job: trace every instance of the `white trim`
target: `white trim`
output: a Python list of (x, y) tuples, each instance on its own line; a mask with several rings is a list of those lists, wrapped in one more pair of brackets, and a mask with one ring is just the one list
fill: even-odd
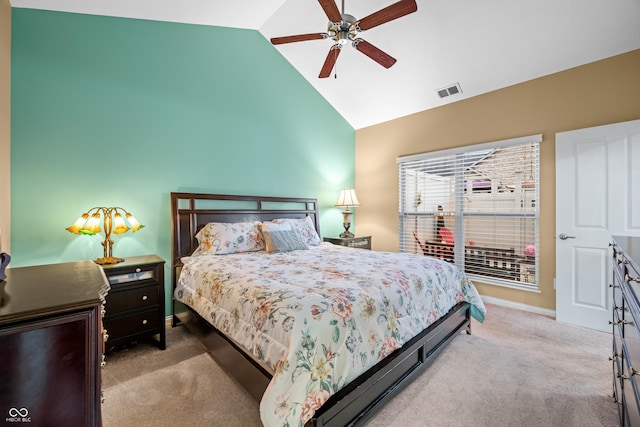
[(473, 151), (479, 151), (487, 149), (499, 148), (525, 144), (541, 143), (543, 141), (542, 134), (526, 136), (503, 140), (464, 146), (456, 148), (410, 155), (395, 158), (397, 163), (401, 163), (426, 159), (449, 156), (459, 154), (467, 153)]
[(506, 307), (520, 310), (542, 315), (550, 317), (554, 319), (556, 318), (556, 314), (555, 310), (551, 310), (529, 305), (515, 302), (493, 297), (485, 296), (481, 296), (481, 298), (484, 302)]
[(473, 282), (477, 282), (493, 286), (498, 286), (530, 292), (537, 293), (542, 293), (538, 285), (521, 285), (515, 281), (495, 279), (491, 277), (471, 273), (467, 273), (467, 275)]

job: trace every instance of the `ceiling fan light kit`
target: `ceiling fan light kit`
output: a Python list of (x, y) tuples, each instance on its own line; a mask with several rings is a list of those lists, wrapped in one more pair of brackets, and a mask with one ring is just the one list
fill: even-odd
[(353, 47), (384, 67), (389, 68), (395, 64), (396, 59), (358, 36), (362, 32), (388, 22), (417, 11), (417, 5), (415, 0), (401, 0), (366, 17), (358, 20), (354, 16), (344, 13), (344, 0), (342, 4), (343, 10), (341, 14), (333, 0), (318, 0), (329, 20), (326, 33), (313, 33), (272, 38), (271, 43), (275, 45), (289, 43), (330, 38), (335, 42), (331, 47), (320, 72), (319, 78), (328, 78), (336, 62), (342, 46), (351, 41)]

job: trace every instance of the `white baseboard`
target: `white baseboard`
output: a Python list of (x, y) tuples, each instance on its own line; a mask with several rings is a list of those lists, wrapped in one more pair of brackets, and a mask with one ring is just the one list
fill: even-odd
[(488, 303), (507, 307), (517, 309), (542, 315), (554, 318), (555, 320), (556, 314), (555, 310), (551, 310), (529, 305), (515, 302), (498, 298), (486, 296), (481, 296), (483, 301)]

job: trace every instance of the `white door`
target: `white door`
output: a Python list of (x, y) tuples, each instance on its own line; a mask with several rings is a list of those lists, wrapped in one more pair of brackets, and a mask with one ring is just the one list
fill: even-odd
[(556, 134), (556, 319), (561, 322), (610, 332), (611, 306), (611, 276), (609, 244), (613, 235), (640, 235), (640, 120), (559, 133)]

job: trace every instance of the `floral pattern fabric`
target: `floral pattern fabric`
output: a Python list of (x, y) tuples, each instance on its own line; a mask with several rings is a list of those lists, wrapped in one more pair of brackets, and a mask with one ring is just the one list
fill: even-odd
[(175, 292), (175, 298), (192, 307), (214, 326), (241, 345), (275, 373), (260, 402), (261, 419), (265, 426), (303, 426), (330, 396), (405, 343), (446, 313), (459, 302), (466, 301), (472, 305), (471, 313), (479, 322), (484, 320), (485, 308), (475, 287), (461, 271), (451, 264), (434, 258), (411, 254), (369, 251), (322, 243), (307, 250), (268, 254), (263, 251), (219, 256), (183, 257), (183, 266)]
[(258, 228), (258, 222), (221, 223), (216, 222), (212, 222), (205, 225), (196, 235), (199, 244), (192, 256), (204, 255), (225, 254), (256, 251), (265, 249), (263, 238)]

